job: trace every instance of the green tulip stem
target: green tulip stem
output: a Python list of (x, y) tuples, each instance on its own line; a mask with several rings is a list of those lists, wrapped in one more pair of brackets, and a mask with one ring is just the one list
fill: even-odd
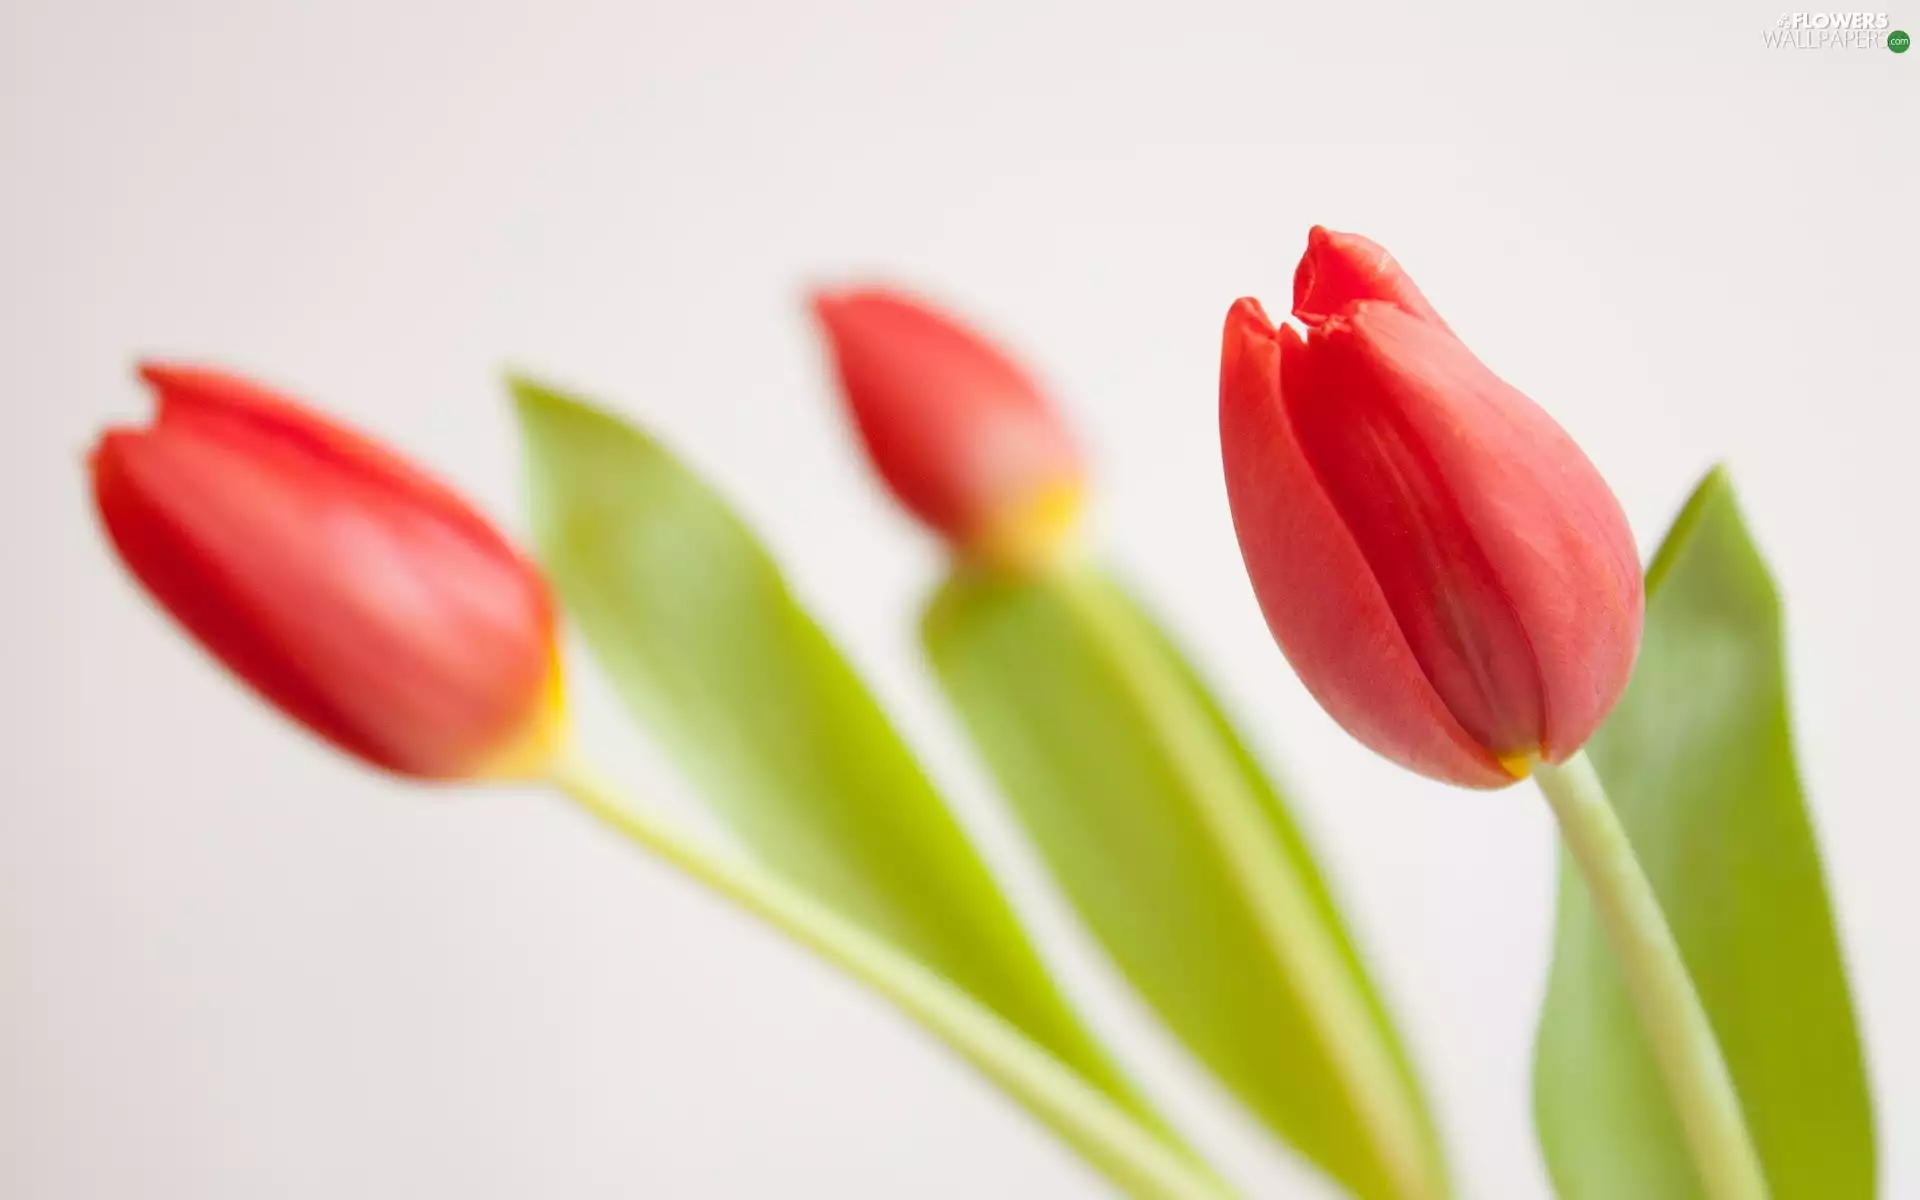
[(1145, 1200), (1222, 1200), (1232, 1194), (1205, 1169), (1134, 1119), (1082, 1078), (987, 1007), (854, 922), (737, 852), (713, 846), (658, 815), (626, 802), (577, 751), (568, 750), (547, 767), (547, 780), (602, 823), (653, 853), (884, 996), (1012, 1096), (1128, 1195)]
[(1710, 1200), (1766, 1200), (1768, 1189), (1758, 1155), (1747, 1129), (1736, 1090), (1705, 1011), (1654, 892), (1607, 797), (1598, 775), (1583, 750), (1560, 765), (1536, 764), (1535, 775), (1555, 815), (1573, 859), (1592, 898), (1680, 1120), (1683, 1132)]
[(1445, 1175), (1392, 1049), (1382, 1037), (1369, 1004), (1342, 951), (1319, 916), (1307, 884), (1292, 867), (1245, 778), (1173, 664), (1097, 573), (1071, 563), (1060, 563), (1050, 577), (1119, 688), (1141, 708), (1185, 780), (1206, 829), (1229, 865), (1257, 920), (1267, 948), (1298, 995), (1345, 1094), (1336, 1101), (1348, 1104), (1371, 1142), (1393, 1200), (1437, 1200), (1448, 1193)]

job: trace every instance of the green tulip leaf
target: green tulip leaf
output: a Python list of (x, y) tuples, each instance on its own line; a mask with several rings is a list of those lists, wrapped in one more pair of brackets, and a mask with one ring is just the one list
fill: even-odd
[[(1645, 638), (1629, 690), (1588, 750), (1672, 928), (1729, 1067), (1774, 1200), (1862, 1200), (1875, 1194), (1875, 1149), (1868, 1087), (1836, 931), (1790, 737), (1779, 596), (1746, 527), (1725, 473), (1717, 469), (1697, 488), (1649, 569)], [(1565, 1200), (1679, 1200), (1703, 1195), (1657, 1069), (1586, 891), (1563, 854), (1554, 958), (1536, 1049), (1534, 1088), (1537, 1128), (1558, 1193)]]
[(532, 517), (541, 555), (567, 611), (632, 713), (657, 736), (682, 771), (760, 861), (968, 991), (1163, 1135), (1163, 1128), (1065, 1000), (995, 881), (922, 769), (850, 665), (799, 603), (761, 543), (719, 496), (650, 436), (606, 413), (529, 381), (512, 381), (529, 462)]
[[(1269, 781), (1191, 666), (1145, 612), (1100, 572), (1078, 567), (1016, 579), (959, 570), (934, 597), (923, 620), (923, 639), (946, 693), (1063, 890), (1128, 980), (1191, 1051), (1271, 1129), (1359, 1196), (1440, 1196), (1446, 1187), (1433, 1126), (1403, 1050), (1303, 836), (1278, 789)], [(1373, 1040), (1386, 1109), (1401, 1122), (1400, 1167), (1391, 1166), (1355, 1111), (1323, 1032), (1272, 949), (1271, 937), (1205, 811), (1204, 789), (1236, 791), (1252, 812), (1242, 834), (1265, 843), (1273, 869), (1288, 873), (1303, 902), (1282, 934), (1326, 945), (1352, 1036)], [(1156, 688), (1129, 687), (1128, 676), (1160, 679)]]

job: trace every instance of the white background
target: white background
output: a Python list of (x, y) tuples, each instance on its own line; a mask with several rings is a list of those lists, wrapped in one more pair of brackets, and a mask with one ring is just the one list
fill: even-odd
[[(534, 791), (422, 792), (361, 771), (286, 728), (172, 634), (105, 552), (87, 504), (81, 455), (101, 423), (145, 413), (127, 366), (140, 351), (211, 358), (278, 379), (431, 462), (518, 530), (518, 451), (495, 371), (509, 359), (594, 391), (659, 430), (738, 500), (927, 754), (1102, 1020), (1257, 1195), (1319, 1195), (1114, 990), (1004, 820), (921, 669), (909, 627), (939, 558), (873, 486), (838, 420), (798, 298), (806, 282), (876, 275), (925, 288), (1000, 332), (1048, 378), (1098, 463), (1098, 538), (1151, 595), (1289, 777), (1416, 1047), (1469, 1197), (1543, 1196), (1526, 1083), (1551, 918), (1550, 826), (1535, 793), (1456, 794), (1370, 758), (1317, 711), (1264, 635), (1230, 539), (1212, 420), (1219, 320), (1238, 294), (1283, 301), (1309, 223), (1363, 231), (1390, 246), (1482, 358), (1557, 414), (1611, 479), (1648, 550), (1700, 471), (1725, 455), (1789, 598), (1798, 731), (1873, 1063), (1887, 1196), (1920, 1197), (1920, 810), (1912, 783), (1919, 670), (1914, 443), (1920, 54), (1763, 50), (1775, 9), (1751, 3), (1573, 14), (1521, 5), (1444, 18), (1423, 6), (1174, 8), (1109, 3), (540, 5), (0, 2), (0, 519), (6, 568), (0, 644), (0, 1194), (10, 1198), (1098, 1196), (1099, 1181), (891, 1011)], [(588, 679), (589, 732), (650, 788), (675, 788)]]

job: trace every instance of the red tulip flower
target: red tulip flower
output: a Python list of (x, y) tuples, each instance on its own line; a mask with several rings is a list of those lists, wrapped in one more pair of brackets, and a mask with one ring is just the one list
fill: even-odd
[(1561, 762), (1585, 744), (1624, 690), (1637, 650), (1644, 604), (1639, 559), (1619, 504), (1588, 459), (1547, 413), (1492, 373), (1454, 336), (1392, 257), (1368, 239), (1315, 228), (1294, 279), (1293, 313), (1307, 331), (1274, 326), (1255, 299), (1238, 300), (1225, 321), (1219, 415), (1225, 474), (1238, 540), (1267, 622), (1291, 664), (1330, 714), (1362, 742), (1416, 771), (1468, 786), (1499, 787), (1526, 773), (1533, 761)]
[(436, 780), (526, 774), (542, 765), (562, 725), (553, 606), (538, 570), (456, 494), (382, 447), (246, 380), (215, 371), (146, 363), (140, 373), (158, 394), (158, 417), (149, 429), (109, 429), (90, 457), (96, 503), (111, 540), (134, 575), (187, 631), (261, 695), (338, 747), (390, 772)]
[(967, 558), (998, 565), (1026, 565), (1051, 553), (1078, 516), (1084, 475), (1077, 451), (1035, 382), (1000, 350), (963, 324), (907, 297), (878, 289), (817, 294), (812, 306), (828, 339), (850, 413), (874, 467), (902, 504)]

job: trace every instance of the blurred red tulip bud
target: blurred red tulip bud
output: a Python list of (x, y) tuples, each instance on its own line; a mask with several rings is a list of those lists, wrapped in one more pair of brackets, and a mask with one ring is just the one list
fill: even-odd
[(816, 294), (812, 305), (829, 342), (848, 408), (874, 467), (902, 504), (967, 558), (999, 565), (1026, 566), (1053, 554), (1075, 523), (1084, 486), (1080, 459), (1066, 432), (1032, 379), (996, 347), (961, 323), (905, 296), (878, 289)]
[(1328, 712), (1362, 742), (1418, 772), (1468, 786), (1500, 786), (1526, 773), (1533, 759), (1561, 762), (1584, 744), (1622, 694), (1637, 651), (1644, 605), (1639, 559), (1618, 502), (1576, 444), (1537, 405), (1495, 376), (1449, 331), (1396, 262), (1365, 238), (1315, 229), (1295, 279), (1294, 314), (1309, 330), (1276, 329), (1254, 299), (1240, 299), (1227, 315), (1219, 411), (1225, 475), (1239, 543), (1268, 624), (1292, 665)]
[(146, 363), (140, 372), (158, 395), (158, 415), (149, 429), (110, 428), (90, 456), (95, 502), (110, 538), (131, 571), (186, 630), (261, 695), (338, 747), (388, 771), (430, 779), (518, 776), (537, 771), (552, 751), (564, 725), (550, 595), (537, 569), (455, 493), (368, 439), (241, 378), (210, 370)]

